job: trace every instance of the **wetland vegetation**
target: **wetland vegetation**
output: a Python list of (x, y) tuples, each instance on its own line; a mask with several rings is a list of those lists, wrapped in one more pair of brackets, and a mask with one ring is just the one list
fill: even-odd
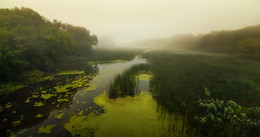
[(172, 38), (147, 43), (142, 41), (143, 46), (136, 48), (97, 48), (98, 38), (86, 28), (60, 22), (56, 20), (50, 21), (33, 10), (28, 8), (14, 8), (12, 9), (0, 9), (0, 136), (7, 137), (43, 137), (48, 136), (53, 137), (60, 136), (69, 137), (73, 136), (78, 137), (155, 137), (260, 137), (260, 131), (260, 38), (260, 29), (259, 25), (252, 26), (230, 31), (216, 31), (205, 34), (176, 36)]

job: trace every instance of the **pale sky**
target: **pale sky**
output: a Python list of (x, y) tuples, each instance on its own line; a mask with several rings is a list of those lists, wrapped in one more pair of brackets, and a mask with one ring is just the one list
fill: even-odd
[(65, 23), (69, 23), (74, 25), (86, 27), (93, 34), (95, 34), (99, 37), (111, 37), (117, 44), (131, 42), (142, 39), (157, 38), (165, 38), (180, 34), (185, 34), (190, 33), (194, 34), (205, 33), (215, 30), (238, 29), (247, 26), (260, 24), (260, 0), (0, 0), (0, 8), (27, 7), (32, 9), (48, 19), (52, 20), (56, 19)]

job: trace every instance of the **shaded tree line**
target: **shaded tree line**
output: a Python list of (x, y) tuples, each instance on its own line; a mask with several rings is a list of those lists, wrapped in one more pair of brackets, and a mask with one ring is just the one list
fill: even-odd
[(243, 28), (238, 30), (228, 31), (214, 31), (210, 33), (206, 34), (201, 37), (200, 41), (196, 47), (199, 49), (206, 51), (224, 53), (234, 54), (243, 57), (249, 58), (260, 59), (260, 25), (255, 25), (257, 26), (252, 26)]
[(217, 53), (223, 53), (235, 55), (239, 57), (254, 59), (260, 59), (260, 25), (254, 25), (256, 26), (251, 26), (236, 30), (231, 30), (213, 31), (209, 33), (205, 34), (194, 35), (190, 34), (178, 35), (170, 38), (162, 39), (152, 39), (145, 41), (143, 41), (136, 44), (140, 46), (140, 47), (147, 48), (161, 49), (162, 48), (177, 49), (181, 49), (196, 50)]
[(62, 61), (63, 57), (68, 56), (86, 56), (90, 55), (92, 51), (92, 47), (97, 44), (98, 40), (96, 36), (91, 34), (86, 28), (62, 23), (56, 20), (52, 21), (52, 22), (43, 17), (36, 12), (31, 9), (27, 8), (15, 8), (11, 9), (0, 9), (0, 80), (5, 82), (12, 81), (22, 81), (31, 75), (35, 76), (39, 76), (43, 74), (42, 72), (50, 72), (55, 69), (55, 65)]

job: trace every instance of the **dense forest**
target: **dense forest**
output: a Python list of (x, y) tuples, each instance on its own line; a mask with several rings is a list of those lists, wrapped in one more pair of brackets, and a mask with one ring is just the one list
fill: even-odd
[(91, 54), (93, 46), (97, 45), (98, 41), (96, 36), (90, 34), (89, 30), (83, 27), (75, 26), (68, 24), (62, 23), (56, 20), (50, 21), (31, 9), (27, 8), (14, 8), (12, 9), (0, 9), (0, 70), (1, 72), (0, 77), (0, 81), (26, 81), (30, 82), (32, 77), (36, 78), (40, 76), (45, 72), (51, 72), (55, 68), (58, 63), (62, 62), (65, 56), (87, 56)]

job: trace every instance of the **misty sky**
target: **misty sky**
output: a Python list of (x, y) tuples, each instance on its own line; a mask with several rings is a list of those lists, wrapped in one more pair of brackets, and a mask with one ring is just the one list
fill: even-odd
[(117, 44), (134, 41), (142, 39), (171, 37), (177, 34), (185, 34), (190, 33), (195, 34), (211, 32), (211, 30), (236, 29), (252, 25), (260, 24), (260, 0), (0, 0), (0, 8), (27, 7), (32, 9), (48, 19), (52, 20), (56, 19), (63, 22), (85, 27), (95, 34), (99, 37), (111, 37)]

